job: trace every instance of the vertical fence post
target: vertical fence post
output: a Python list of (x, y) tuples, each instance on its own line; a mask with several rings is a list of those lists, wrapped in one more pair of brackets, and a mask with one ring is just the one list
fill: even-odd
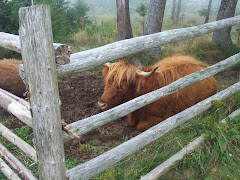
[(61, 123), (60, 104), (58, 85), (57, 80), (56, 67), (54, 55), (53, 44), (50, 9), (49, 5), (38, 5), (24, 8), (20, 8), (19, 12), (20, 24), (19, 31), (21, 43), (21, 50), (24, 67), (26, 74), (26, 81), (29, 86), (30, 94), (30, 102), (32, 110), (33, 122), (33, 129), (36, 146), (36, 150), (38, 158), (39, 176), (40, 179), (49, 180), (61, 180), (66, 178), (65, 167), (65, 161), (63, 144)]

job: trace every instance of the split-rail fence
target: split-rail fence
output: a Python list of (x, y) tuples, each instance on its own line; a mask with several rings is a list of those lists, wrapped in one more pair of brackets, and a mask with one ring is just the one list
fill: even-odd
[[(65, 64), (59, 63), (56, 66), (55, 57), (56, 53), (53, 42), (51, 25), (50, 10), (49, 5), (38, 5), (29, 7), (20, 8), (19, 13), (20, 22), (19, 31), (19, 36), (6, 33), (0, 31), (0, 46), (21, 53), (24, 66), (20, 66), (20, 73), (30, 93), (28, 102), (6, 91), (0, 89), (0, 106), (7, 110), (29, 126), (33, 128), (35, 147), (32, 147), (15, 135), (3, 125), (0, 125), (0, 131), (3, 136), (13, 143), (34, 160), (38, 162), (39, 174), (39, 179), (55, 179), (59, 180), (68, 178), (72, 180), (75, 179), (88, 179), (108, 168), (159, 138), (171, 130), (179, 126), (204, 111), (210, 108), (212, 100), (223, 100), (240, 91), (240, 82), (239, 82), (220, 92), (177, 114), (171, 117), (107, 152), (87, 162), (65, 171), (65, 162), (63, 142), (73, 138), (62, 131), (60, 107), (62, 102), (59, 97), (58, 82), (71, 75), (80, 72), (92, 69), (97, 66), (107, 62), (151, 48), (182, 40), (196, 37), (231, 26), (235, 25), (240, 23), (240, 16), (213, 22), (202, 25), (187, 28), (170, 30), (150, 35), (120, 41), (86, 51), (71, 54), (69, 63)], [(162, 88), (136, 98), (132, 100), (106, 111), (79, 121), (70, 124), (65, 127), (80, 136), (88, 131), (124, 116), (144, 106), (173, 93), (181, 89), (235, 65), (240, 62), (240, 52), (212, 66), (184, 77)], [(15, 171), (19, 173), (20, 177), (24, 179), (37, 179), (29, 169), (28, 169), (3, 146), (0, 143), (0, 153), (3, 159), (9, 163)], [(20, 179), (2, 159), (0, 160), (0, 168), (9, 179)], [(153, 179), (158, 177), (159, 171), (153, 172), (147, 178)]]

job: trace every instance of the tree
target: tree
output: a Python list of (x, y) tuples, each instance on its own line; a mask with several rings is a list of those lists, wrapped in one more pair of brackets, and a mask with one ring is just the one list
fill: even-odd
[(143, 19), (141, 23), (142, 23), (143, 31), (144, 32), (145, 21), (145, 17), (147, 13), (147, 7), (145, 3), (141, 3), (137, 6), (136, 11)]
[(72, 8), (68, 8), (66, 15), (69, 22), (70, 22), (73, 29), (72, 31), (75, 32), (79, 30), (79, 29), (83, 29), (85, 25), (90, 23), (90, 21), (87, 16), (87, 12), (89, 11), (89, 7), (82, 1), (84, 0), (77, 0), (73, 5), (73, 7)]
[(199, 16), (205, 17), (205, 22), (203, 23), (208, 23), (209, 19), (210, 11), (211, 13), (211, 8), (212, 0), (209, 0), (208, 9), (205, 9), (198, 11)]
[[(231, 47), (233, 44), (232, 40), (231, 39), (231, 35), (230, 35), (232, 27), (228, 27), (228, 28), (223, 29), (215, 32), (213, 33), (212, 40), (219, 48), (223, 49)], [(233, 17), (235, 13), (237, 2), (237, 0), (221, 0), (221, 3), (216, 20), (219, 20), (227, 18)]]
[(176, 0), (173, 0), (172, 9), (171, 15), (172, 23), (173, 24), (175, 24), (175, 18), (176, 4)]
[(129, 6), (129, 0), (116, 0), (117, 12), (117, 20), (118, 36), (119, 40), (128, 39), (133, 37), (131, 25), (130, 21)]
[(208, 23), (209, 19), (209, 17), (211, 10), (212, 0), (209, 0), (208, 8), (208, 12), (206, 18), (205, 17), (205, 22), (203, 23)]
[(176, 24), (178, 25), (179, 24), (179, 20), (181, 9), (181, 0), (178, 0), (177, 12), (176, 17)]
[[(60, 42), (64, 43), (70, 33), (78, 31), (81, 26), (81, 22), (87, 23), (91, 22), (87, 19), (86, 15), (88, 8), (83, 2), (82, 0), (77, 0), (76, 4), (72, 7), (69, 6), (69, 3), (64, 0), (35, 0), (34, 3), (37, 4), (49, 4), (51, 8), (51, 17), (52, 23), (53, 37), (55, 42)], [(21, 0), (0, 0), (0, 31), (2, 31), (14, 34), (18, 34), (19, 22), (18, 11), (20, 7), (25, 7), (31, 5), (31, 1)]]
[[(159, 32), (161, 32), (162, 25), (163, 21), (164, 14), (166, 2), (166, 0), (150, 0), (148, 11), (148, 15), (144, 35), (147, 35)], [(148, 54), (153, 58), (159, 58), (161, 54), (161, 48), (159, 47), (155, 48), (153, 48), (148, 50)]]

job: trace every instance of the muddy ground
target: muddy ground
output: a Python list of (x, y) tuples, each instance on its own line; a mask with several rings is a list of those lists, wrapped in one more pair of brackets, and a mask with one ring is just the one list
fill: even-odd
[[(89, 71), (74, 75), (66, 79), (61, 83), (59, 85), (60, 93), (60, 97), (62, 101), (61, 111), (62, 117), (67, 124), (71, 123), (85, 118), (96, 114), (100, 112), (97, 106), (97, 102), (101, 95), (104, 87), (103, 82), (101, 71)], [(127, 126), (126, 117), (116, 120), (94, 130), (82, 136), (80, 141), (76, 140), (71, 140), (65, 143), (65, 152), (66, 158), (74, 157), (80, 161), (78, 162), (83, 162), (92, 158), (106, 151), (139, 134), (140, 132), (133, 127)], [(239, 76), (239, 72), (237, 69), (233, 70), (226, 71), (215, 76), (219, 83), (220, 89), (223, 89), (234, 83), (238, 81)], [(24, 124), (10, 114), (2, 113), (0, 116), (0, 121), (9, 120), (12, 122), (9, 128), (15, 128), (20, 127)], [(213, 64), (217, 62), (213, 62)]]

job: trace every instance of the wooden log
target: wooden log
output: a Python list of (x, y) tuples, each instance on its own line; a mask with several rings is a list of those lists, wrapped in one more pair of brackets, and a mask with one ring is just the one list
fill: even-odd
[(8, 179), (13, 180), (21, 180), (13, 170), (4, 162), (2, 158), (0, 158), (0, 169), (1, 171)]
[(197, 115), (210, 108), (212, 104), (211, 101), (214, 100), (223, 100), (239, 91), (240, 91), (240, 81), (226, 89), (208, 98), (185, 110), (169, 118), (147, 130), (135, 137), (114, 148), (107, 152), (85, 163), (71, 169), (67, 171), (67, 175), (71, 180), (80, 179), (87, 179), (95, 175), (112, 166), (126, 157), (134, 153), (138, 150), (144, 147), (150, 143), (156, 140), (171, 130), (177, 127), (191, 119)]
[[(77, 121), (68, 125), (67, 128), (75, 133), (75, 134), (80, 135), (90, 131), (95, 128), (117, 119), (126, 115), (140, 108), (157, 100), (173, 93), (179, 90), (196, 82), (211, 76), (232, 66), (240, 62), (240, 53), (235, 55), (228, 58), (227, 59), (207, 68), (184, 77), (162, 88), (151, 92), (147, 94), (140, 96), (132, 100), (106, 111), (79, 121)], [(64, 135), (65, 140), (71, 138)]]
[(3, 159), (7, 162), (8, 162), (9, 166), (10, 164), (11, 166), (22, 178), (22, 179), (27, 180), (37, 180), (37, 178), (33, 175), (31, 171), (24, 166), (17, 158), (8, 151), (6, 147), (4, 147), (1, 143), (0, 146), (0, 154)]
[[(162, 163), (147, 174), (145, 176), (141, 177), (141, 180), (156, 180), (162, 175), (168, 171), (175, 163), (176, 161), (180, 160), (185, 156), (193, 151), (198, 147), (200, 146), (204, 139), (204, 135), (201, 135), (193, 141), (191, 142), (181, 150), (171, 157)], [(227, 117), (232, 118), (233, 118), (240, 114), (240, 109), (237, 110), (233, 112)], [(224, 118), (221, 122), (224, 123), (226, 122)]]
[[(7, 49), (12, 50), (16, 52), (21, 53), (21, 49), (20, 40), (18, 35), (11, 34), (3, 32), (0, 32), (0, 47), (6, 48)], [(70, 62), (70, 55), (72, 52), (72, 47), (64, 44), (58, 43), (53, 43), (53, 45), (55, 53), (55, 59), (57, 64), (61, 64), (62, 65), (66, 64)]]
[(70, 56), (72, 52), (72, 47), (70, 46), (68, 46), (64, 44), (59, 43), (55, 43), (54, 42), (53, 47), (55, 51), (55, 58), (56, 64), (65, 65), (63, 64), (68, 64), (70, 61)]
[[(71, 54), (70, 59), (70, 63), (63, 65), (59, 65), (57, 68), (58, 79), (61, 80), (76, 73), (81, 72), (92, 69), (104, 63), (136, 53), (155, 47), (163, 46), (164, 45), (182, 40), (196, 37), (225, 28), (231, 26), (235, 25), (240, 23), (240, 16), (236, 16), (234, 17), (201, 25), (187, 28), (176, 29), (153, 34), (144, 36), (137, 37), (120, 41), (103, 46), (89, 50)], [(24, 71), (20, 72), (24, 74)]]
[(23, 122), (29, 126), (32, 127), (32, 119), (30, 109), (30, 107), (28, 103), (22, 99), (0, 88), (0, 106), (4, 108), (4, 109), (12, 114), (18, 118)]
[(108, 61), (111, 61), (126, 56), (143, 51), (150, 48), (162, 46), (170, 43), (199, 36), (240, 23), (240, 16), (235, 16), (235, 17), (213, 22), (202, 25), (186, 28), (176, 29), (153, 34), (124, 40), (113, 43), (100, 47), (85, 51), (72, 54), (70, 58), (71, 62), (69, 64), (58, 66), (57, 71), (58, 75), (58, 79), (62, 79), (75, 73), (76, 73), (92, 69)]
[(0, 43), (0, 47), (8, 49), (16, 52), (21, 53), (21, 49), (20, 45), (19, 36), (17, 35), (1, 32), (0, 33), (0, 39), (1, 39)]
[(29, 156), (33, 161), (37, 161), (36, 152), (34, 148), (23, 140), (10, 131), (10, 130), (0, 123), (0, 134), (15, 145), (21, 150)]
[(66, 176), (65, 171), (65, 159), (62, 135), (62, 131), (59, 94), (58, 88), (55, 59), (54, 54), (52, 33), (50, 9), (50, 5), (37, 5), (29, 7), (20, 8), (19, 13), (20, 24), (19, 29), (21, 44), (21, 51), (26, 77), (26, 82), (29, 86), (30, 96), (30, 104), (32, 108), (33, 130), (38, 160), (39, 178), (47, 180), (57, 179), (58, 180), (65, 180)]

